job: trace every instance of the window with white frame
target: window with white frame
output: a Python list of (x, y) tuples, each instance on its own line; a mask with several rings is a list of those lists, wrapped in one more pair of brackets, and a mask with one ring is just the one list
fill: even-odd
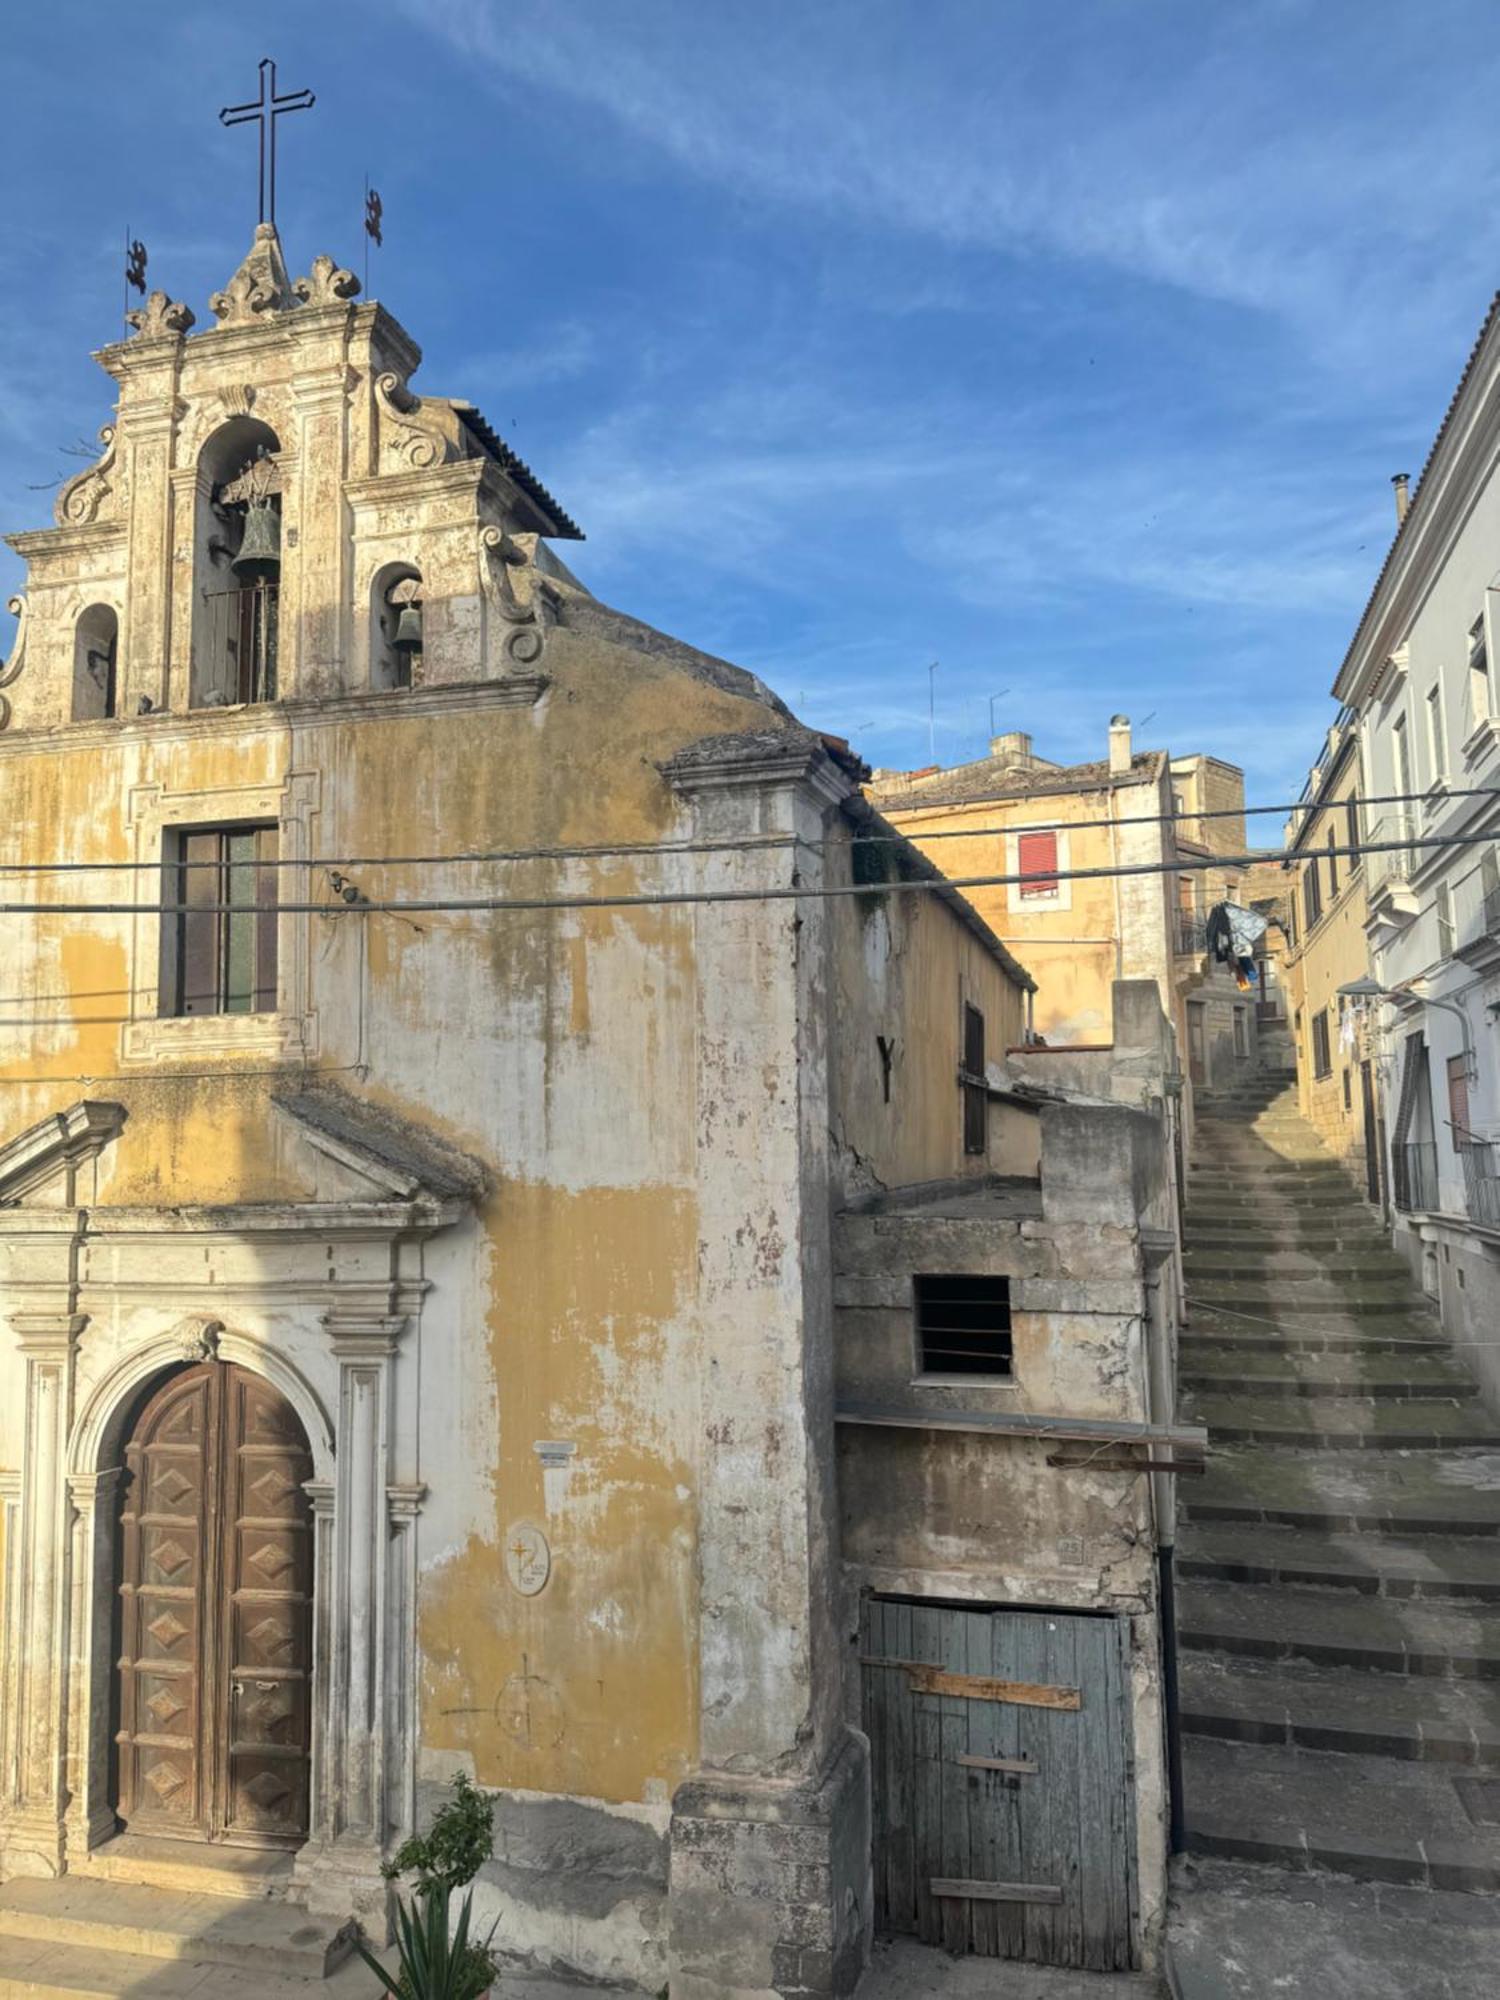
[(1426, 702), (1430, 780), (1434, 785), (1447, 777), (1447, 746), (1441, 682), (1437, 682), (1429, 691)]
[(1484, 619), (1482, 615), (1470, 629), (1468, 651), (1470, 710), (1471, 721), (1477, 725), (1491, 714), (1491, 697), (1488, 654)]
[(1444, 960), (1452, 958), (1456, 940), (1453, 899), (1451, 886), (1445, 882), (1440, 882), (1435, 889), (1435, 908), (1437, 921), (1438, 957)]

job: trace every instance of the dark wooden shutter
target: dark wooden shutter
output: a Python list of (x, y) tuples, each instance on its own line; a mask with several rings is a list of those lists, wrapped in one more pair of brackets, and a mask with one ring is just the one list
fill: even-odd
[(1448, 1100), (1448, 1114), (1452, 1130), (1452, 1140), (1455, 1151), (1469, 1142), (1470, 1121), (1467, 1061), (1463, 1055), (1448, 1058), (1446, 1069)]
[(967, 1155), (984, 1154), (987, 1150), (987, 1127), (988, 1095), (985, 1080), (986, 1064), (984, 1015), (970, 1003), (965, 1003), (964, 1010), (962, 1067), (964, 1075), (963, 1091), (964, 1150)]
[(1020, 896), (1026, 898), (1055, 895), (1058, 888), (1057, 865), (1057, 835), (1053, 830), (1022, 832), (1018, 837), (1018, 871), (1022, 876), (1036, 878), (1020, 883)]

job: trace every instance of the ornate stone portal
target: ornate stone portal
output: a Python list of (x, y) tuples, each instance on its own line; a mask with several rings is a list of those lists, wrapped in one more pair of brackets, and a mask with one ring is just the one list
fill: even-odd
[[(149, 1212), (76, 1205), (98, 1156), (125, 1123), (121, 1106), (84, 1102), (0, 1147), (0, 1275), (26, 1371), (22, 1465), (0, 1490), (6, 1557), (0, 1625), (9, 1640), (0, 1669), (0, 1866), (5, 1874), (55, 1875), (79, 1867), (118, 1831), (110, 1774), (112, 1637), (124, 1441), (143, 1396), (177, 1371), (214, 1361), (260, 1374), (290, 1403), (308, 1439), (313, 1465), (313, 1652), (309, 1837), (294, 1866), (308, 1908), (383, 1929), (387, 1899), (380, 1863), (414, 1818), (415, 1525), (425, 1488), (404, 1473), (393, 1404), (401, 1354), (420, 1340), (419, 1245), (461, 1215), (467, 1202), (450, 1173), (433, 1189), (359, 1141), (357, 1128), (288, 1100), (282, 1108), (300, 1142), (340, 1180), (343, 1196), (282, 1207)], [(371, 1283), (366, 1255), (372, 1241), (385, 1244), (389, 1277)], [(348, 1197), (350, 1174), (365, 1180), (365, 1199)], [(215, 1311), (182, 1302), (212, 1292)]]

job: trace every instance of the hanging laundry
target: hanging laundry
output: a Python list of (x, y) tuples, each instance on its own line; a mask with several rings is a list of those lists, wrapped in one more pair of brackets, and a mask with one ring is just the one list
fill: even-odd
[(1258, 913), (1227, 900), (1212, 906), (1206, 924), (1206, 944), (1211, 955), (1220, 962), (1235, 961), (1239, 982), (1243, 987), (1255, 983), (1254, 961), (1256, 949), (1266, 934), (1267, 919)]

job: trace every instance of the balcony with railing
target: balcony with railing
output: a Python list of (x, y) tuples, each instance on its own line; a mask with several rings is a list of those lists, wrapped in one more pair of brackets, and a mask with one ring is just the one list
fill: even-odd
[(1207, 952), (1206, 918), (1190, 912), (1182, 911), (1178, 913), (1177, 924), (1176, 950), (1179, 955), (1200, 957)]
[(1436, 1212), (1439, 1200), (1437, 1159), (1438, 1150), (1435, 1142), (1411, 1142), (1392, 1144), (1392, 1200), (1397, 1210), (1406, 1213)]
[(1368, 901), (1373, 919), (1398, 926), (1416, 917), (1419, 904), (1409, 884), (1424, 850), (1408, 844), (1417, 837), (1417, 822), (1410, 812), (1403, 810), (1383, 816), (1369, 830), (1365, 838), (1364, 861)]
[(1464, 1177), (1466, 1209), (1470, 1220), (1482, 1228), (1500, 1233), (1500, 1151), (1493, 1143), (1470, 1138), (1460, 1142), (1459, 1151)]
[(1500, 886), (1494, 886), (1483, 892), (1477, 923), (1471, 934), (1461, 938), (1454, 955), (1477, 970), (1489, 972), (1500, 966)]

